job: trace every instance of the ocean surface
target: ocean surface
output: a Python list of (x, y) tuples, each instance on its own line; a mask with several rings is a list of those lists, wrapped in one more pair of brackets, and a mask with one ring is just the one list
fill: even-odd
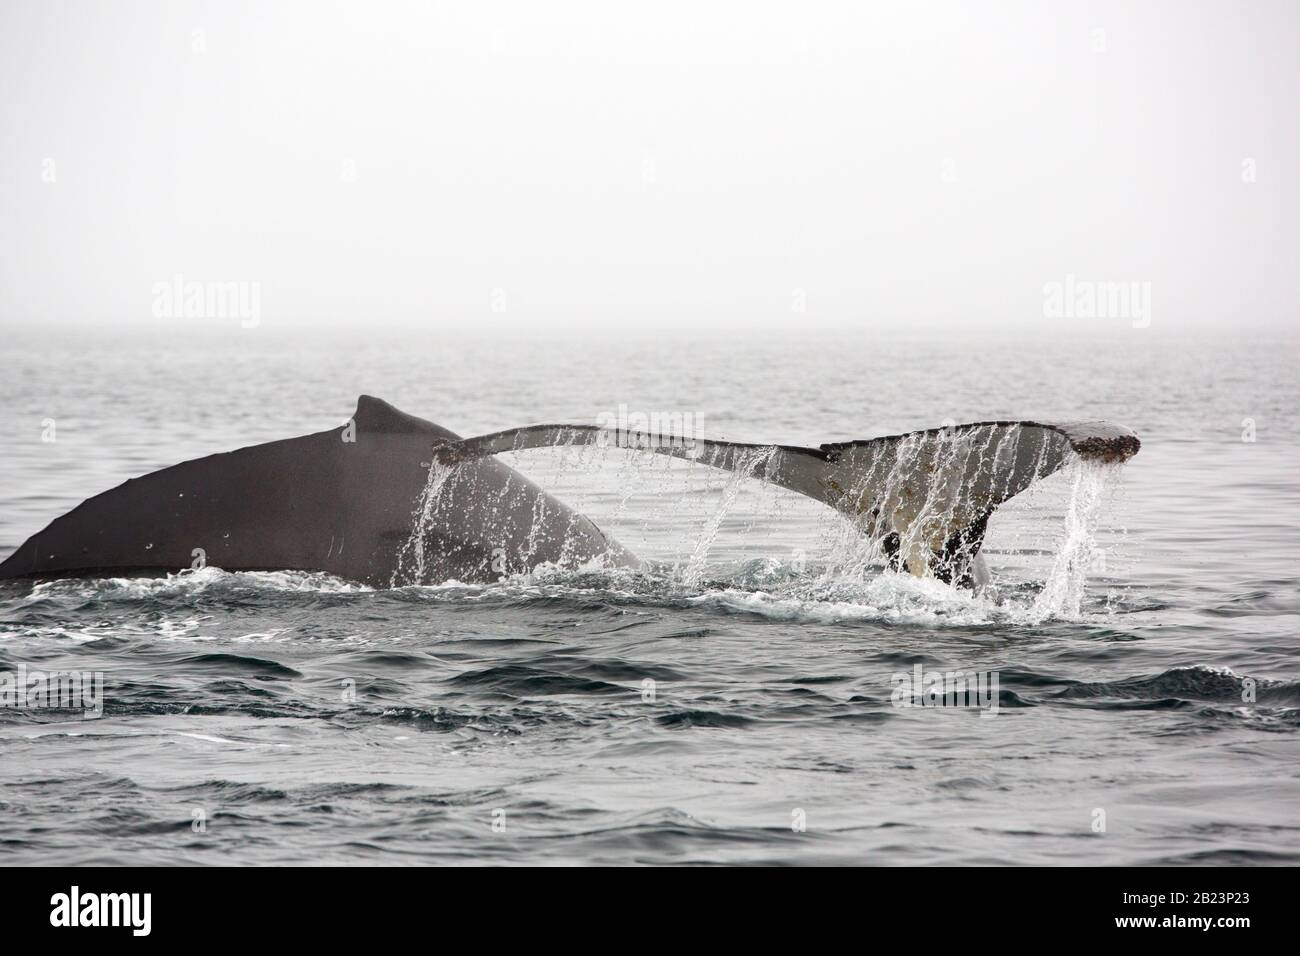
[[(0, 396), (0, 558), (79, 501), (137, 475), (193, 457), (339, 426), (365, 392), (466, 435), (539, 421), (590, 421), (620, 408), (694, 415), (699, 433), (736, 440), (812, 445), (976, 420), (1105, 418), (1135, 428), (1144, 446), (1122, 469), (1065, 469), (993, 516), (985, 550), (1002, 602), (851, 562), (852, 535), (821, 505), (704, 467), (610, 449), (594, 459), (547, 448), (508, 459), (648, 561), (645, 571), (549, 571), (486, 586), (457, 583), (376, 591), (318, 573), (183, 571), (157, 577), (0, 582), (0, 670), (101, 672), (102, 716), (44, 708), (0, 708), (0, 862), (7, 864), (473, 864), (477, 863), (1300, 864), (1300, 378), (1300, 334), (1287, 330), (1183, 331), (1161, 323), (982, 334), (951, 329), (562, 336), (325, 330), (162, 323), (144, 330), (5, 328)], [(901, 707), (894, 691), (921, 671), (997, 675), (996, 707)]]

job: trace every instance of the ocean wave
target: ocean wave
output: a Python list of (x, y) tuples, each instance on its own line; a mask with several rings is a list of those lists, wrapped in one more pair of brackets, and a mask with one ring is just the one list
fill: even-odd
[(1163, 699), (1244, 704), (1259, 703), (1289, 706), (1300, 705), (1300, 682), (1273, 681), (1237, 675), (1230, 668), (1192, 665), (1172, 668), (1157, 674), (1137, 676), (1109, 682), (1076, 683), (1058, 692), (1056, 696), (1065, 699), (1118, 698), (1134, 700), (1154, 700)]

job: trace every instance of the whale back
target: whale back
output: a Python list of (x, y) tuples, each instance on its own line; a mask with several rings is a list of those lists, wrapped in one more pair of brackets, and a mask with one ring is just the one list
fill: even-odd
[[(292, 569), (325, 572), (378, 587), (449, 580), (482, 581), (544, 562), (580, 562), (609, 552), (622, 564), (636, 560), (583, 517), (498, 460), (476, 462), (449, 488), (434, 525), (415, 529), (415, 515), (429, 482), (432, 444), (458, 439), (450, 430), (399, 410), (378, 398), (361, 396), (352, 420), (337, 428), (190, 460), (131, 480), (85, 501), (27, 540), (0, 565), (0, 577), (175, 571), (193, 567), (201, 554), (204, 564), (228, 570)], [(416, 530), (423, 555), (417, 570), (401, 560)]]

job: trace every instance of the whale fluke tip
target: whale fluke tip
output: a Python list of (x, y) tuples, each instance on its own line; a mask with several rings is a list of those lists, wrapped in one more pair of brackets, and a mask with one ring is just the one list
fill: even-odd
[(1079, 456), (1087, 460), (1118, 464), (1126, 462), (1140, 451), (1141, 442), (1135, 433), (1127, 427), (1103, 421), (1086, 421), (1054, 426), (1069, 439), (1071, 447)]

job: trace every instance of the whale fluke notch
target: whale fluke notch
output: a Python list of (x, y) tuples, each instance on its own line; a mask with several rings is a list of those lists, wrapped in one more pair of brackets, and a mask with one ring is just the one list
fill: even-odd
[(975, 587), (983, 573), (978, 557), (988, 519), (997, 506), (1063, 466), (1073, 456), (1092, 461), (1124, 462), (1136, 454), (1141, 444), (1131, 429), (1099, 420), (1058, 424), (1029, 421), (1002, 420), (955, 425), (901, 434), (811, 447), (741, 443), (588, 425), (533, 425), (435, 445), (434, 454), (446, 465), (503, 453), (541, 447), (591, 444), (644, 449), (748, 475), (826, 503), (854, 521), (866, 535), (879, 540), (891, 563), (921, 576), (930, 573), (952, 583)]

